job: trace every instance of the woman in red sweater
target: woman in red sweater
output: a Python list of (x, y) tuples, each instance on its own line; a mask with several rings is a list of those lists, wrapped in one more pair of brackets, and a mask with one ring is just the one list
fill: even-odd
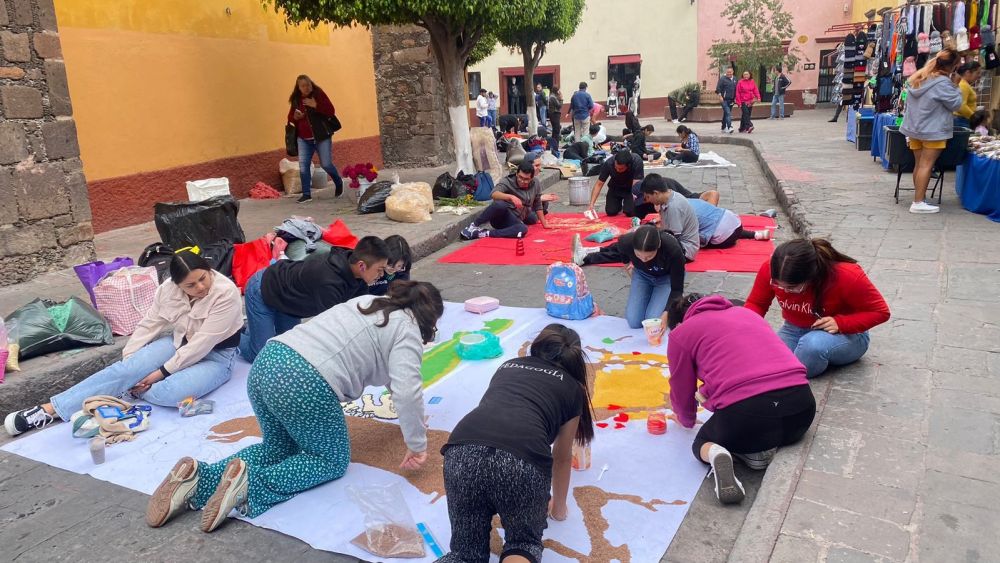
[(314, 153), (318, 153), (321, 166), (332, 178), (336, 188), (336, 196), (341, 196), (343, 189), (343, 181), (336, 167), (332, 161), (332, 136), (335, 131), (331, 118), (335, 118), (335, 109), (325, 92), (306, 75), (299, 75), (296, 80), (296, 85), (289, 99), (290, 106), (286, 120), (297, 128), (298, 155), (302, 188), (302, 194), (297, 203), (305, 203), (311, 201), (311, 166)]
[(829, 365), (847, 365), (860, 359), (868, 349), (870, 329), (887, 321), (890, 316), (889, 308), (882, 296), (855, 260), (835, 250), (828, 240), (820, 239), (788, 241), (777, 248), (769, 261), (761, 266), (745, 306), (764, 317), (773, 299), (777, 298), (785, 323), (778, 331), (778, 336), (785, 342), (807, 369), (807, 377), (815, 377), (825, 372)]
[(741, 118), (739, 132), (752, 133), (754, 128), (751, 120), (751, 116), (754, 102), (762, 100), (761, 95), (750, 71), (743, 71), (741, 80), (736, 84), (735, 102), (741, 109)]

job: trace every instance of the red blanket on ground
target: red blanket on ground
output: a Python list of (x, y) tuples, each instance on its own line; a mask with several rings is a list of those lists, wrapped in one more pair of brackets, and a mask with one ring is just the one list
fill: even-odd
[[(630, 226), (630, 218), (623, 216), (607, 217), (602, 214), (597, 222), (588, 221), (581, 213), (555, 213), (547, 216), (551, 229), (545, 229), (539, 225), (531, 225), (525, 240), (525, 253), (521, 256), (516, 256), (516, 239), (486, 238), (467, 242), (459, 249), (439, 259), (439, 263), (498, 265), (548, 265), (557, 261), (570, 261), (573, 234), (579, 233), (584, 240), (584, 246), (604, 246), (612, 242), (594, 243), (585, 240), (586, 236), (610, 226), (616, 227), (624, 233)], [(723, 250), (715, 249), (701, 249), (693, 262), (687, 264), (687, 272), (723, 271), (728, 272), (756, 272), (763, 261), (769, 258), (774, 249), (773, 241), (739, 240), (735, 247)], [(746, 230), (774, 229), (776, 224), (773, 219), (757, 216), (740, 216)], [(618, 265), (606, 264), (613, 267)]]

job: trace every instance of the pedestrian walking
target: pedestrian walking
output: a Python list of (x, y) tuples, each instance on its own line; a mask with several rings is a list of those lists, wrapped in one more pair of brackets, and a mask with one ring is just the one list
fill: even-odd
[(339, 197), (343, 192), (343, 181), (338, 170), (332, 161), (332, 136), (340, 127), (334, 107), (325, 92), (306, 75), (299, 75), (296, 80), (296, 85), (289, 99), (290, 106), (286, 121), (296, 127), (300, 175), (302, 190), (298, 203), (311, 202), (312, 166), (313, 155), (318, 153), (321, 167), (332, 178), (335, 185), (335, 194)]
[(736, 83), (733, 77), (734, 73), (732, 66), (726, 68), (724, 74), (720, 77), (714, 93), (720, 95), (723, 113), (721, 128), (722, 132), (733, 133), (731, 114), (732, 108), (735, 102), (736, 90)]
[(911, 214), (930, 214), (939, 212), (939, 207), (924, 201), (934, 164), (954, 132), (954, 122), (953, 113), (960, 108), (963, 102), (963, 95), (958, 85), (960, 78), (954, 71), (959, 62), (959, 52), (946, 47), (908, 79), (906, 106), (900, 132), (907, 136), (909, 147), (914, 154), (915, 164), (913, 175), (914, 194), (910, 209)]
[(754, 80), (750, 71), (743, 71), (741, 80), (736, 84), (735, 103), (740, 106), (741, 112), (741, 118), (739, 132), (744, 133), (752, 133), (754, 127), (751, 118), (754, 103), (762, 99), (758, 88)]

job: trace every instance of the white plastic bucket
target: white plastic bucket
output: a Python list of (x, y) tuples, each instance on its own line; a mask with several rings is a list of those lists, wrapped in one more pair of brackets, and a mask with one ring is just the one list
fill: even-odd
[(569, 201), (570, 205), (589, 205), (591, 190), (590, 182), (588, 177), (579, 176), (569, 178)]
[(225, 195), (230, 195), (229, 182), (228, 178), (213, 178), (186, 182), (186, 186), (188, 197), (191, 202), (198, 202), (213, 197)]

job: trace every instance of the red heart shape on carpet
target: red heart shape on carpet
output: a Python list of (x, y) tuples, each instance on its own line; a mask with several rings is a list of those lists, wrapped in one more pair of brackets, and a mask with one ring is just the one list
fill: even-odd
[(622, 412), (617, 415), (613, 418), (614, 421), (619, 422), (621, 423), (626, 422), (629, 420), (629, 415), (626, 413)]
[(596, 426), (600, 428), (604, 428), (608, 427), (608, 423), (600, 422), (595, 424), (597, 425)]
[(625, 424), (620, 423), (616, 423), (615, 425), (615, 429), (621, 429), (625, 428)]

